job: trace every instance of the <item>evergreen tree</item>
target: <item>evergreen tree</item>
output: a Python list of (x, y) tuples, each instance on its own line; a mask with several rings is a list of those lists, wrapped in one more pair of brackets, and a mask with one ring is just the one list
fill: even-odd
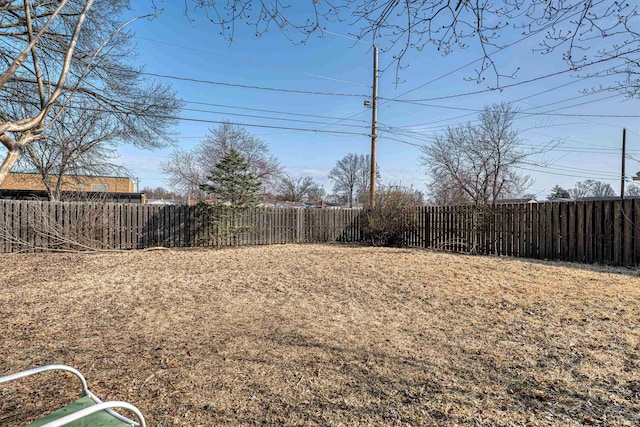
[(232, 148), (215, 166), (208, 178), (208, 182), (200, 186), (203, 191), (216, 197), (218, 204), (222, 204), (241, 209), (254, 207), (257, 202), (260, 183), (255, 175), (250, 172), (250, 167), (249, 163), (237, 150)]
[(569, 198), (571, 197), (568, 191), (558, 185), (557, 185), (550, 191), (552, 191), (547, 197), (548, 200), (551, 200), (565, 198)]
[(242, 218), (245, 211), (256, 206), (260, 184), (256, 176), (251, 172), (249, 162), (236, 150), (232, 148), (215, 166), (209, 176), (207, 183), (200, 186), (201, 190), (215, 197), (217, 202), (213, 205), (200, 201), (199, 206), (202, 210), (205, 218), (203, 224), (207, 229), (207, 235), (205, 239), (210, 244), (220, 245), (223, 238), (234, 238), (241, 233), (251, 231), (252, 226), (243, 224)]

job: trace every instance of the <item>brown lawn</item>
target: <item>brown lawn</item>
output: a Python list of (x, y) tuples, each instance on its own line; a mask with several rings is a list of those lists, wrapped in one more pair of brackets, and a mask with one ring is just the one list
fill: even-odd
[[(92, 255), (60, 254), (0, 255), (0, 375), (48, 363), (66, 363), (84, 372), (94, 393), (107, 400), (127, 400), (141, 408), (151, 426), (268, 425), (398, 425), (576, 426), (581, 425), (631, 426), (640, 424), (640, 278), (632, 271), (490, 257), (472, 257), (425, 251), (331, 245), (287, 245), (218, 250), (172, 251), (143, 251)], [(16, 426), (74, 398), (78, 385), (64, 374), (51, 374), (0, 388), (0, 425)]]

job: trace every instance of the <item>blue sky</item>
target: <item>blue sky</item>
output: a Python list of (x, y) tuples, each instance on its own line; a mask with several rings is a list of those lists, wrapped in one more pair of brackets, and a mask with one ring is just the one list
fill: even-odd
[[(177, 137), (168, 143), (190, 149), (216, 124), (205, 122), (226, 120), (251, 125), (247, 129), (264, 140), (292, 176), (311, 175), (331, 193), (328, 171), (347, 153), (369, 153), (371, 111), (362, 104), (371, 94), (372, 72), (372, 50), (368, 43), (355, 41), (348, 33), (355, 30), (345, 24), (337, 24), (322, 36), (313, 34), (304, 45), (294, 45), (275, 30), (256, 38), (250, 26), (240, 25), (233, 43), (223, 39), (216, 28), (199, 14), (191, 24), (184, 15), (184, 2), (166, 2), (163, 13), (155, 19), (139, 21), (132, 26), (140, 54), (136, 60), (145, 65), (146, 72), (221, 84), (157, 78), (171, 83), (186, 107), (180, 116), (204, 122), (182, 121), (175, 129)], [(443, 56), (431, 46), (420, 52), (409, 51), (405, 59), (406, 68), (400, 71), (401, 84), (396, 84), (396, 69), (392, 66), (380, 75), (378, 118), (380, 129), (377, 155), (383, 184), (404, 184), (426, 192), (427, 178), (421, 165), (419, 145), (428, 144), (435, 131), (476, 119), (476, 110), (492, 103), (511, 101), (523, 112), (515, 122), (526, 148), (536, 149), (554, 140), (562, 140), (552, 151), (533, 157), (525, 171), (535, 180), (529, 191), (544, 198), (556, 184), (569, 188), (579, 181), (591, 178), (609, 182), (618, 193), (620, 185), (620, 151), (623, 126), (627, 128), (627, 175), (640, 171), (640, 102), (612, 92), (586, 94), (582, 91), (614, 80), (578, 79), (568, 74), (522, 83), (567, 68), (556, 53), (546, 56), (531, 54), (537, 42), (527, 38), (494, 55), (494, 59), (505, 75), (518, 70), (515, 79), (501, 78), (504, 90), (450, 98), (445, 97), (485, 90), (495, 76), (487, 74), (488, 82), (469, 81), (481, 55), (472, 48)], [(140, 180), (140, 188), (166, 186), (160, 163), (173, 148), (146, 152), (122, 145), (120, 159)], [(381, 69), (393, 62), (391, 54), (380, 52)], [(290, 92), (230, 86), (225, 84), (284, 89)], [(578, 115), (617, 115), (634, 117), (586, 117)], [(334, 95), (306, 94), (292, 91), (327, 92)], [(442, 98), (418, 103), (411, 100)]]

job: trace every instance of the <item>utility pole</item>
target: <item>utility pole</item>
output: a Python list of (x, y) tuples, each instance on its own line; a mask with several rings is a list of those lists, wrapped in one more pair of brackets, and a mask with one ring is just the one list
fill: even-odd
[(140, 191), (139, 186), (140, 182), (140, 178), (138, 177), (136, 177), (136, 192), (139, 193)]
[(370, 168), (371, 172), (370, 181), (370, 206), (375, 208), (376, 188), (376, 153), (377, 131), (377, 112), (378, 90), (378, 50), (377, 46), (373, 46), (373, 75), (372, 98), (372, 112), (371, 135), (371, 164)]
[(621, 185), (620, 196), (621, 200), (624, 200), (625, 180), (625, 168), (626, 146), (626, 128), (623, 128), (622, 144), (622, 148), (621, 171)]
[[(625, 221), (627, 220), (624, 209), (624, 202), (625, 180), (626, 141), (626, 128), (623, 128), (622, 141), (621, 173), (620, 205), (620, 225), (619, 223), (620, 230), (625, 230)], [(625, 250), (624, 239), (620, 239), (620, 244), (619, 248), (620, 256), (620, 260), (624, 260), (626, 256)]]

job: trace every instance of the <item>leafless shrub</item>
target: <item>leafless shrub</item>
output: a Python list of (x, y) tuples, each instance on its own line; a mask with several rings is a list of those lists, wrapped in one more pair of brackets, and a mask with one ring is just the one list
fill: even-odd
[(409, 234), (414, 232), (417, 226), (416, 209), (420, 202), (415, 191), (398, 186), (388, 186), (380, 189), (377, 194), (375, 207), (367, 207), (362, 214), (362, 241), (367, 244), (378, 246), (403, 247), (408, 245)]
[(109, 212), (105, 200), (98, 197), (89, 201), (77, 202), (51, 202), (25, 201), (19, 202), (19, 209), (14, 209), (12, 213), (5, 213), (0, 216), (0, 239), (4, 241), (5, 248), (10, 248), (10, 252), (28, 252), (41, 251), (64, 252), (93, 252), (113, 249), (114, 236), (109, 235)]

